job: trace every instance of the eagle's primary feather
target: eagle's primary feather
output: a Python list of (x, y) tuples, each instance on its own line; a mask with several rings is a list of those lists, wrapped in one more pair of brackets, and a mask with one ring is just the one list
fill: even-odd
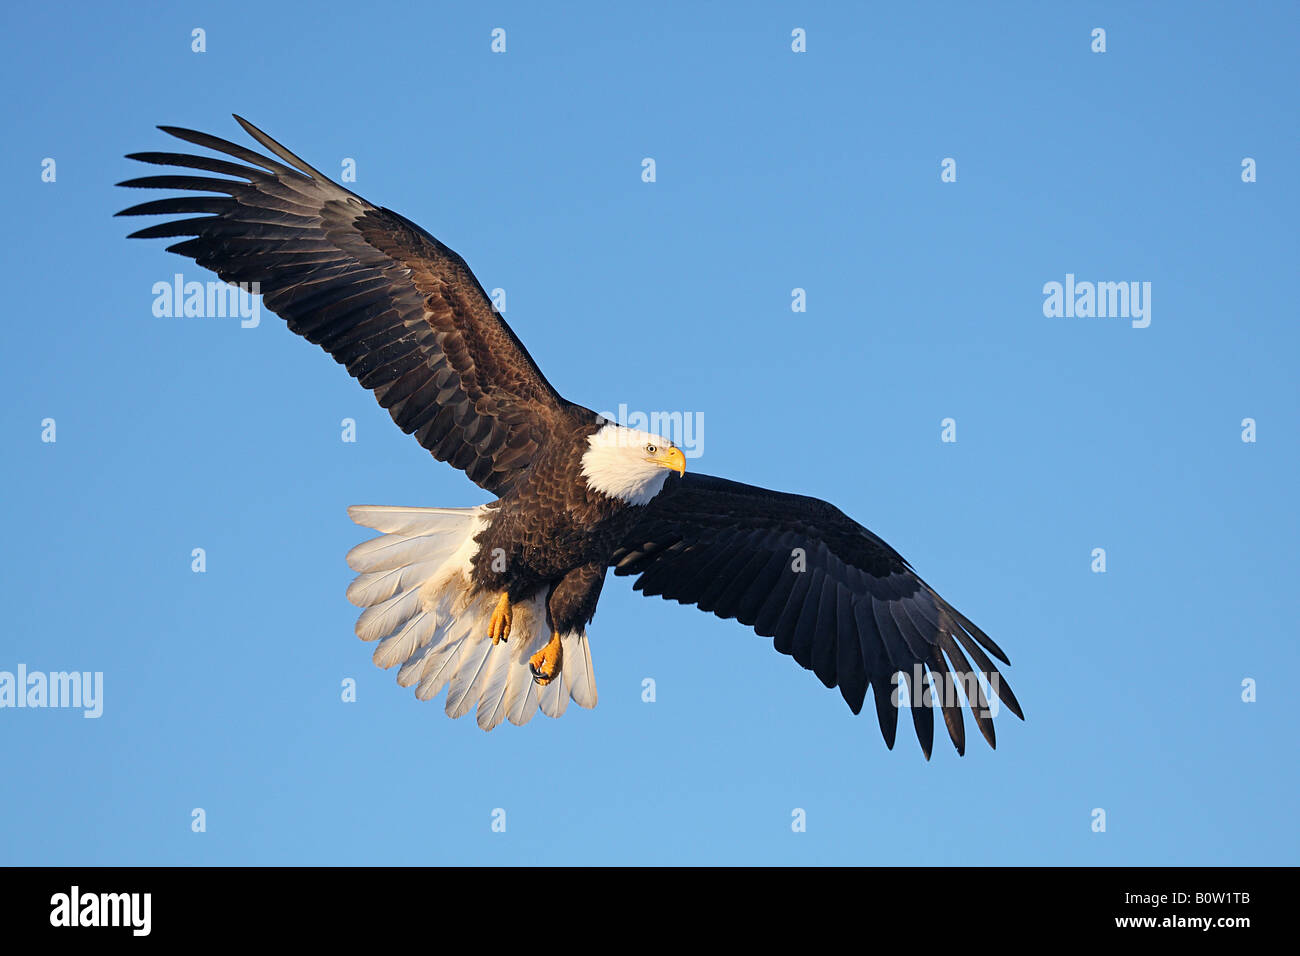
[[(935, 706), (958, 753), (964, 752), (963, 700), (991, 747), (995, 742), (992, 714), (999, 703), (1023, 719), (1021, 707), (989, 656), (1010, 663), (998, 645), (928, 586), (891, 546), (826, 502), (684, 471), (684, 459), (667, 439), (622, 428), (561, 397), (543, 375), (460, 256), (415, 224), (335, 183), (251, 124), (236, 116), (244, 130), (278, 159), (207, 134), (164, 125), (163, 132), (226, 157), (143, 151), (127, 158), (197, 172), (132, 178), (120, 186), (183, 190), (185, 195), (137, 204), (119, 214), (182, 216), (134, 232), (133, 238), (187, 237), (169, 248), (233, 283), (256, 283), (267, 306), (295, 332), (326, 349), (433, 456), (458, 468), (498, 499), (470, 509), (358, 506), (349, 510), (354, 520), (381, 533), (348, 553), (357, 577), (346, 593), (363, 610), (356, 634), (375, 643), (375, 664), (398, 668), (398, 682), (426, 700), (446, 690), (446, 713), (458, 717), (476, 708), (480, 727), (525, 723), (538, 710), (559, 717), (570, 699), (587, 708), (597, 700), (587, 627), (610, 566), (617, 576), (636, 575), (635, 588), (747, 624), (841, 695), (857, 714), (870, 688), (882, 734), (893, 747), (902, 684), (922, 749), (930, 756)], [(546, 649), (549, 633), (563, 663), (548, 684), (531, 670), (530, 658)], [(514, 610), (507, 639), (489, 639), (498, 594)]]

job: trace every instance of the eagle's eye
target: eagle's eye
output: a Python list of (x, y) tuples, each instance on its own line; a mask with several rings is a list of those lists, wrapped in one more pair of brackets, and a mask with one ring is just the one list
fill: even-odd
[(647, 453), (653, 455), (657, 453), (657, 449), (655, 445), (651, 444), (647, 444), (646, 449)]

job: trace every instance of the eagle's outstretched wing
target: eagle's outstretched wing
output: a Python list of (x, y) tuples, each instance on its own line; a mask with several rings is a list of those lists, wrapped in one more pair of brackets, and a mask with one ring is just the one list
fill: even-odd
[(242, 161), (166, 152), (138, 152), (127, 157), (151, 164), (195, 169), (221, 176), (151, 175), (119, 183), (127, 187), (189, 190), (199, 194), (150, 201), (122, 211), (119, 215), (182, 214), (195, 217), (169, 221), (134, 232), (132, 238), (193, 237), (168, 247), (233, 283), (258, 283), (266, 306), (286, 320), (290, 329), (324, 348), (387, 408), (397, 424), (440, 460), (449, 462), (490, 492), (503, 495), (545, 442), (559, 413), (572, 407), (551, 387), (460, 256), (409, 220), (371, 204), (328, 178), (237, 115), (243, 128), (284, 163), (225, 140), (183, 128), (159, 127), (171, 135)]
[(892, 748), (897, 724), (893, 675), (901, 672), (908, 688), (916, 733), (927, 759), (933, 742), (933, 711), (923, 687), (913, 685), (916, 674), (933, 676), (948, 732), (958, 752), (964, 752), (963, 696), (967, 699), (980, 730), (990, 745), (996, 744), (991, 711), (978, 672), (1007, 708), (1023, 719), (1021, 707), (987, 654), (1009, 665), (1007, 657), (995, 643), (931, 589), (889, 545), (824, 500), (777, 492), (691, 472), (683, 477), (671, 476), (662, 492), (652, 500), (611, 561), (617, 575), (641, 575), (633, 586), (647, 595), (662, 595), (753, 627), (760, 636), (774, 637), (775, 647), (815, 673), (827, 687), (838, 686), (854, 714), (861, 710), (868, 685), (872, 688), (881, 731)]

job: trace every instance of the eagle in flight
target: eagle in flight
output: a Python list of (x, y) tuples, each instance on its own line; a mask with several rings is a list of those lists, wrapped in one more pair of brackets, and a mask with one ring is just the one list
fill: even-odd
[(963, 700), (991, 747), (996, 700), (1023, 719), (1022, 710), (989, 655), (1010, 663), (998, 645), (928, 586), (892, 547), (827, 502), (685, 471), (684, 453), (667, 438), (622, 426), (562, 397), (547, 380), (461, 257), (416, 224), (343, 188), (237, 115), (242, 128), (276, 158), (201, 132), (164, 126), (162, 131), (224, 157), (144, 151), (126, 158), (182, 170), (130, 179), (123, 187), (186, 191), (125, 209), (118, 215), (183, 215), (140, 230), (132, 238), (186, 237), (168, 248), (232, 283), (257, 284), (265, 304), (296, 333), (327, 350), (432, 456), (459, 469), (496, 499), (474, 508), (354, 506), (352, 520), (380, 533), (347, 554), (356, 576), (346, 596), (363, 609), (355, 629), (361, 640), (377, 642), (372, 659), (426, 701), (446, 689), (445, 712), (458, 718), (476, 707), (480, 727), (526, 723), (538, 709), (557, 718), (571, 699), (589, 709), (597, 698), (588, 632), (608, 572), (637, 577), (633, 588), (738, 620), (839, 692), (856, 715), (870, 688), (883, 738), (892, 749), (900, 709), (910, 710), (922, 751), (930, 757), (937, 707), (957, 752), (964, 752)]

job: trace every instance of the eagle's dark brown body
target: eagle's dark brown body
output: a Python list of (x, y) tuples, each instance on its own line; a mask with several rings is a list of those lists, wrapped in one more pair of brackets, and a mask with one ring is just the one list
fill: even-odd
[(580, 631), (593, 617), (611, 558), (625, 539), (641, 509), (592, 490), (582, 476), (581, 461), (589, 437), (601, 427), (594, 414), (574, 412), (572, 426), (556, 435), (534, 459), (531, 467), (504, 496), (490, 506), (490, 524), (477, 538), (478, 550), (473, 561), (473, 583), (482, 590), (508, 593), (511, 603), (520, 603), (544, 588), (551, 589), (547, 601), (548, 621), (552, 631)]

